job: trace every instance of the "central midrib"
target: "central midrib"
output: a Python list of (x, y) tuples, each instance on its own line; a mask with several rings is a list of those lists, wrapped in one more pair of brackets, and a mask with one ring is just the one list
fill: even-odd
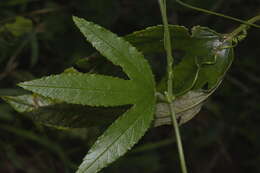
[[(123, 91), (121, 90), (113, 90), (113, 88), (107, 89), (104, 88), (100, 89), (94, 89), (93, 87), (93, 89), (81, 87), (74, 87), (62, 86), (58, 86), (42, 85), (30, 85), (22, 84), (21, 86), (33, 87), (38, 88), (36, 87), (41, 88), (51, 88), (66, 89), (84, 90), (99, 92), (106, 92), (108, 91), (118, 93), (123, 93)], [(130, 91), (136, 93), (136, 90), (130, 90), (133, 88), (128, 87), (130, 88), (127, 88), (128, 93)]]

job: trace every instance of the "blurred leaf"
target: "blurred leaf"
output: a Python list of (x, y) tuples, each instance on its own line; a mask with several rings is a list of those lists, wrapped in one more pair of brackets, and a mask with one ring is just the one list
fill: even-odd
[(5, 29), (11, 33), (15, 36), (18, 37), (26, 33), (31, 32), (33, 28), (33, 24), (31, 20), (30, 19), (19, 16), (18, 15), (15, 19), (14, 23), (9, 23), (4, 25)]

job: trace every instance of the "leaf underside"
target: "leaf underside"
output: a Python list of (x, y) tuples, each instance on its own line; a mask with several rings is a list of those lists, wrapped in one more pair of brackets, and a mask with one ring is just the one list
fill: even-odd
[[(185, 123), (194, 117), (200, 110), (203, 104), (208, 97), (214, 93), (215, 89), (210, 92), (198, 91), (190, 91), (184, 95), (176, 98), (176, 99), (173, 103), (173, 105), (179, 125), (181, 125)], [(155, 127), (167, 124), (171, 124), (172, 123), (170, 113), (169, 107), (167, 103), (157, 103), (156, 108), (156, 116), (154, 124)]]

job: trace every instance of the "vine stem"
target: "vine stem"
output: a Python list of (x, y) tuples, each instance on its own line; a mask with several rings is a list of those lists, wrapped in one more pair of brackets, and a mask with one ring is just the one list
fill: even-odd
[(174, 60), (172, 54), (170, 34), (168, 24), (167, 15), (166, 4), (166, 0), (159, 0), (160, 10), (161, 10), (162, 18), (164, 26), (164, 44), (167, 56), (167, 70), (168, 74), (167, 87), (166, 97), (169, 107), (173, 124), (175, 134), (176, 138), (181, 167), (182, 173), (187, 173), (187, 169), (184, 155), (179, 127), (176, 117), (175, 112), (173, 106), (173, 102), (175, 99), (172, 89), (173, 87), (173, 64)]
[(173, 89), (173, 59), (174, 61), (172, 54), (170, 35), (168, 24), (167, 16), (166, 1), (167, 0), (159, 0), (160, 8), (162, 14), (162, 18), (164, 26), (164, 45), (167, 56), (167, 69), (168, 73), (167, 88), (167, 95), (171, 98), (170, 100), (174, 99), (173, 96), (172, 87)]
[(258, 28), (260, 28), (260, 26), (255, 24), (254, 23), (254, 22), (245, 21), (234, 17), (229, 16), (219, 13), (211, 11), (206, 9), (195, 7), (191, 5), (185, 3), (179, 0), (176, 0), (176, 2), (183, 6), (184, 6), (191, 9), (205, 13), (214, 15), (228, 19), (238, 22), (242, 23), (246, 25), (251, 26)]
[[(233, 31), (232, 32), (228, 34), (227, 39), (233, 40), (232, 39), (234, 38), (244, 30), (246, 30), (249, 26), (247, 24), (243, 24), (241, 25)], [(247, 23), (252, 24), (260, 20), (260, 15), (253, 17), (246, 22)]]

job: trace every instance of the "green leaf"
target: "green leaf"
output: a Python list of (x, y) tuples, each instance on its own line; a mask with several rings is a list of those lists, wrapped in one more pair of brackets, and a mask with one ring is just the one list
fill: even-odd
[[(186, 93), (191, 88), (195, 90), (202, 88), (209, 91), (215, 88), (222, 79), (229, 68), (233, 60), (233, 49), (230, 42), (224, 42), (224, 34), (220, 34), (206, 27), (196, 26), (192, 28), (190, 36), (188, 29), (182, 26), (170, 25), (169, 27), (171, 34), (173, 44), (172, 45), (173, 52), (178, 52), (175, 56), (176, 61), (174, 65), (174, 78), (173, 85), (174, 94), (178, 96)], [(126, 36), (125, 38), (145, 54), (149, 54), (160, 53), (164, 51), (163, 42), (163, 26), (153, 26), (140, 31), (138, 31)], [(206, 65), (205, 62), (213, 62), (216, 54), (217, 56), (216, 63)], [(198, 71), (198, 67), (196, 63), (196, 58), (201, 67)], [(161, 91), (165, 91), (165, 86), (160, 86)], [(194, 81), (195, 76), (199, 73), (195, 84)], [(230, 48), (221, 49), (221, 46)]]
[(135, 83), (129, 80), (125, 80), (108, 76), (96, 75), (92, 74), (74, 73), (64, 73), (59, 75), (54, 75), (31, 81), (21, 83), (18, 85), (25, 89), (29, 90), (49, 98), (56, 99), (68, 103), (85, 105), (94, 106), (116, 106), (135, 103), (137, 98), (138, 89)]
[[(136, 31), (124, 37), (127, 41), (134, 45), (139, 50), (145, 54), (157, 53), (161, 53), (165, 51), (164, 46), (164, 41), (163, 37), (164, 33), (162, 24), (157, 26), (151, 26), (139, 31)], [(175, 47), (184, 47), (185, 49), (185, 43), (188, 38), (189, 40), (189, 32), (187, 28), (183, 26), (175, 25), (169, 25), (169, 29), (171, 33), (171, 37), (172, 41), (178, 41), (174, 43), (179, 45), (172, 45), (174, 50)]]
[(96, 142), (85, 157), (84, 161), (80, 166), (77, 173), (92, 173), (100, 170), (121, 156), (137, 142), (144, 134), (152, 122), (155, 109), (155, 84), (152, 72), (148, 63), (137, 49), (123, 39), (118, 37), (114, 34), (99, 26), (80, 18), (74, 17), (74, 21), (78, 27), (92, 45), (103, 55), (114, 64), (120, 66), (131, 80), (126, 80), (109, 76), (90, 74), (85, 74), (77, 72), (71, 73), (71, 72), (55, 75), (18, 84), (23, 88), (52, 99), (69, 103), (93, 106), (107, 106), (132, 105), (130, 109), (117, 119)]
[[(220, 34), (206, 27), (202, 27), (198, 26), (192, 28), (192, 35), (194, 39), (203, 40), (205, 41), (201, 44), (204, 46), (200, 49), (204, 49), (203, 48), (207, 50), (206, 54), (201, 55), (203, 56), (198, 56), (199, 60), (202, 65), (201, 69), (200, 70), (198, 79), (194, 87), (194, 89), (200, 89), (205, 87), (205, 90), (211, 90), (215, 88), (223, 78), (231, 65), (234, 59), (234, 53), (232, 43), (231, 41), (226, 42), (224, 38), (225, 36), (224, 34)], [(215, 55), (216, 57), (216, 62), (213, 64), (206, 65), (205, 63), (214, 61), (214, 60)], [(225, 47), (227, 48), (222, 48)]]

